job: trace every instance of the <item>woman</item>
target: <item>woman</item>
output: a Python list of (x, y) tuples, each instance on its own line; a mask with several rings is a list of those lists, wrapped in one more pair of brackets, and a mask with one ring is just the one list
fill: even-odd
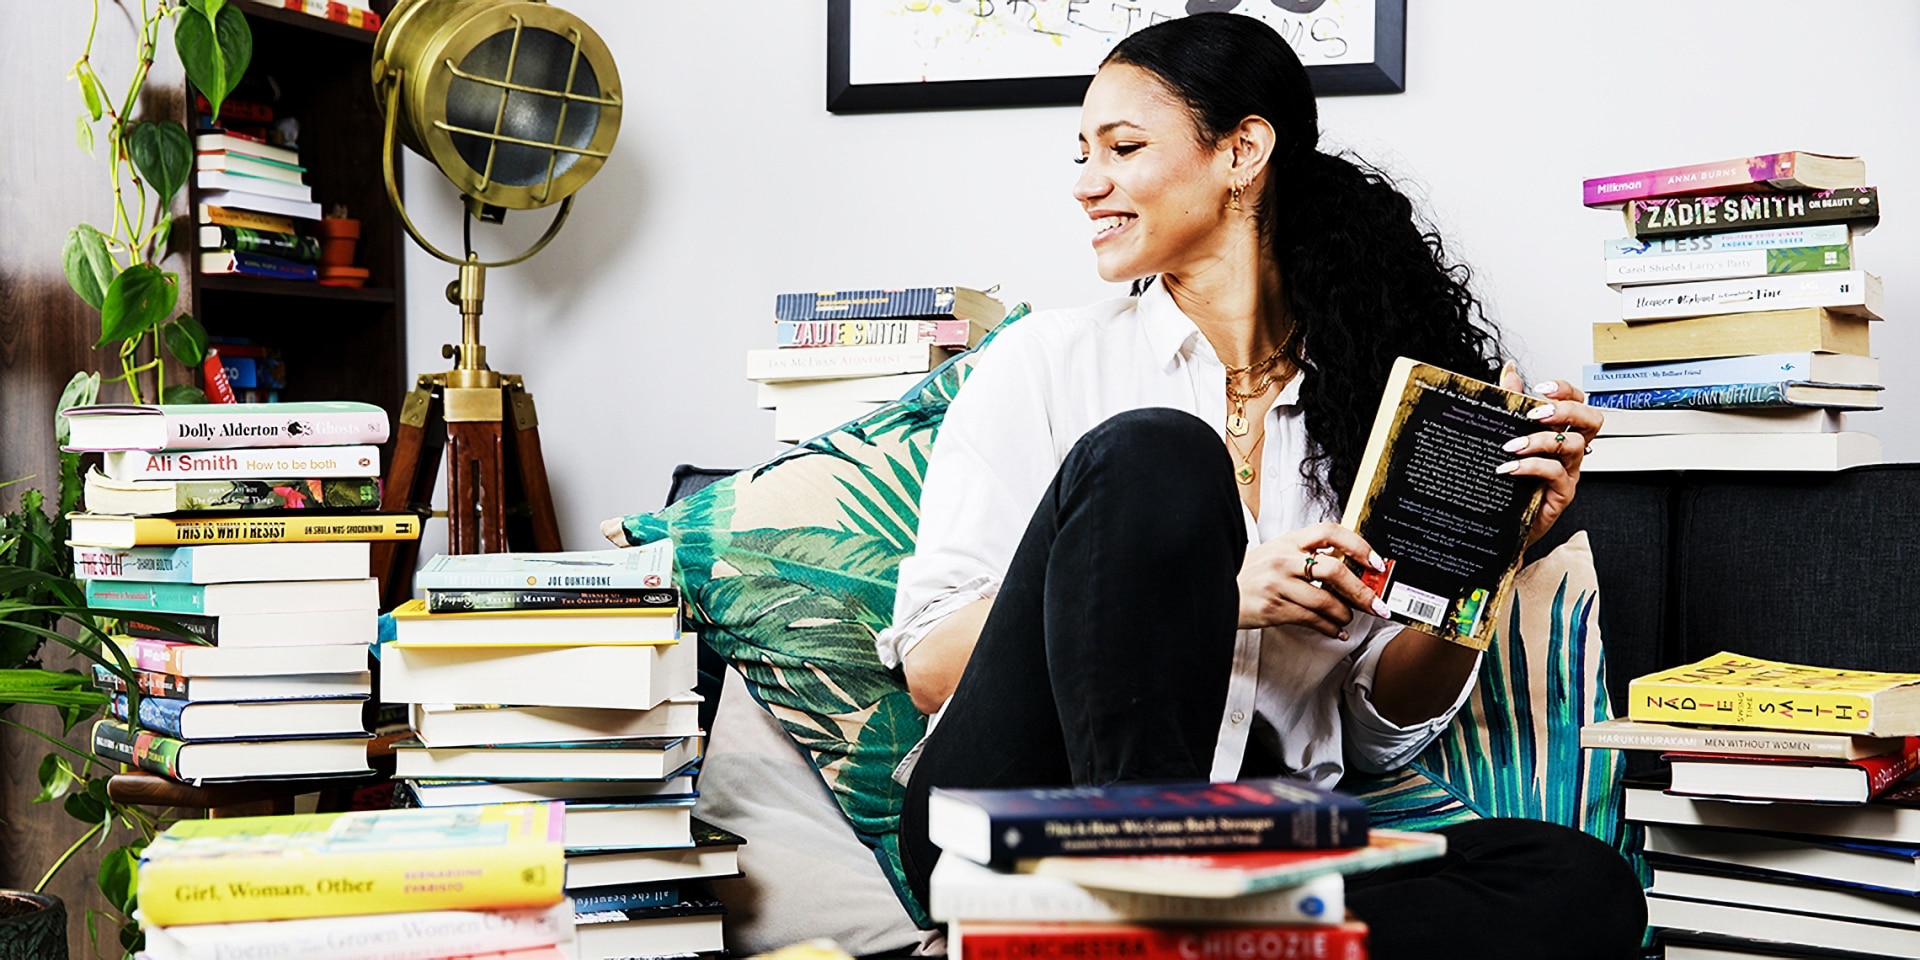
[[(925, 798), (931, 787), (1006, 787), (1286, 775), (1331, 787), (1348, 767), (1379, 772), (1402, 765), (1443, 730), (1472, 686), (1478, 652), (1377, 618), (1383, 605), (1342, 563), (1313, 563), (1329, 551), (1378, 567), (1379, 559), (1360, 537), (1331, 523), (1354, 476), (1387, 371), (1398, 354), (1523, 389), (1511, 365), (1497, 365), (1495, 334), (1435, 235), (1421, 233), (1408, 202), (1377, 173), (1317, 151), (1317, 111), (1303, 66), (1273, 30), (1243, 15), (1205, 14), (1160, 23), (1121, 41), (1103, 63), (1083, 102), (1076, 198), (1092, 220), (1100, 276), (1136, 282), (1136, 297), (1030, 317), (1001, 335), (948, 413), (924, 484), (919, 550), (901, 566), (894, 625), (879, 638), (882, 660), (900, 667), (932, 730), (900, 772), (908, 785), (905, 866), (920, 893), (938, 852), (926, 841)], [(1498, 819), (1453, 829), (1449, 858), (1353, 880), (1348, 906), (1371, 925), (1374, 957), (1522, 956), (1628, 956), (1645, 919), (1637, 883), (1617, 853), (1571, 829)], [(1571, 501), (1584, 451), (1601, 418), (1568, 383), (1538, 385), (1540, 432), (1512, 440), (1502, 472), (1541, 479), (1547, 496), (1530, 535), (1541, 536)]]

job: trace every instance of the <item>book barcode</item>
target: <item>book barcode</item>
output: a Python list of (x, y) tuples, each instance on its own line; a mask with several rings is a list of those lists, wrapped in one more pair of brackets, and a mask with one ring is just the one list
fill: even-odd
[(1438, 619), (1442, 610), (1442, 606), (1439, 602), (1423, 600), (1409, 600), (1406, 605), (1408, 615), (1422, 620), (1432, 621)]
[(1390, 589), (1386, 601), (1390, 611), (1429, 625), (1439, 625), (1448, 606), (1448, 599), (1440, 595), (1415, 588), (1405, 583), (1395, 583)]

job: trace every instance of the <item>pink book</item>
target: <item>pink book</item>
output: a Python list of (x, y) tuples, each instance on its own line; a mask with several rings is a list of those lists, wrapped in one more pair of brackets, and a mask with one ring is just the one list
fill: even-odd
[(1615, 206), (1634, 199), (1687, 195), (1745, 189), (1797, 189), (1824, 190), (1865, 186), (1864, 162), (1857, 158), (1792, 151), (1609, 176), (1584, 181), (1584, 205), (1591, 207)]

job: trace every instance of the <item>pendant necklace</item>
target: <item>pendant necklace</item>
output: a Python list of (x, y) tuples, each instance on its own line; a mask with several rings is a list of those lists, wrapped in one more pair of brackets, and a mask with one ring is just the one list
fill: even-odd
[(1234, 435), (1230, 435), (1227, 440), (1230, 448), (1239, 460), (1239, 464), (1235, 472), (1235, 478), (1240, 485), (1248, 485), (1256, 478), (1257, 470), (1252, 461), (1254, 452), (1257, 451), (1264, 436), (1255, 440), (1251, 448), (1245, 452), (1241, 451), (1234, 439)]
[[(1284, 348), (1284, 343), (1266, 357), (1243, 367), (1225, 367), (1225, 385), (1227, 398), (1233, 402), (1234, 408), (1226, 419), (1226, 431), (1234, 437), (1245, 436), (1250, 428), (1249, 420), (1245, 415), (1246, 402), (1265, 394), (1274, 381), (1274, 365), (1281, 359)], [(1235, 389), (1235, 381), (1244, 375), (1250, 375), (1257, 370), (1263, 372), (1259, 381), (1249, 392), (1243, 394)]]

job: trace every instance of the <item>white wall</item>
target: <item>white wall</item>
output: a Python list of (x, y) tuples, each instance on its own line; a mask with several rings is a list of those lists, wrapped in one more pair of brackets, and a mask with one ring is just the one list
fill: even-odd
[[(524, 374), (540, 405), (544, 449), (567, 547), (594, 549), (601, 518), (659, 507), (674, 463), (744, 467), (780, 450), (743, 374), (743, 351), (769, 343), (772, 296), (786, 290), (927, 284), (1002, 285), (1002, 298), (1051, 308), (1099, 299), (1117, 290), (1093, 276), (1086, 221), (1070, 199), (1077, 110), (1063, 107), (835, 117), (824, 110), (825, 5), (795, 0), (670, 4), (660, 0), (559, 0), (599, 31), (617, 56), (628, 105), (615, 155), (587, 188), (565, 234), (534, 262), (491, 274), (484, 336), (495, 368)], [(1881, 434), (1889, 459), (1920, 459), (1920, 396), (1912, 358), (1920, 353), (1920, 281), (1900, 264), (1920, 262), (1920, 163), (1920, 4), (1891, 0), (1812, 4), (1799, 0), (1627, 0), (1579, 6), (1504, 0), (1412, 0), (1406, 94), (1322, 100), (1324, 133), (1400, 175), (1463, 260), (1529, 374), (1574, 377), (1590, 356), (1590, 323), (1615, 316), (1615, 297), (1600, 281), (1599, 242), (1622, 233), (1617, 214), (1582, 208), (1579, 181), (1601, 174), (1789, 149), (1862, 155), (1892, 214), (1859, 248), (1862, 264), (1886, 279), (1888, 316), (1874, 331), (1888, 386), (1885, 413), (1855, 416), (1854, 427)], [(451, 270), (416, 251), (410, 261), (410, 355), (415, 371), (444, 369), (438, 344), (458, 336), (458, 318), (440, 294)], [(458, 243), (453, 191), (417, 158), (406, 170), (416, 217), (447, 244)], [(508, 236), (531, 236), (546, 214), (514, 214)]]

